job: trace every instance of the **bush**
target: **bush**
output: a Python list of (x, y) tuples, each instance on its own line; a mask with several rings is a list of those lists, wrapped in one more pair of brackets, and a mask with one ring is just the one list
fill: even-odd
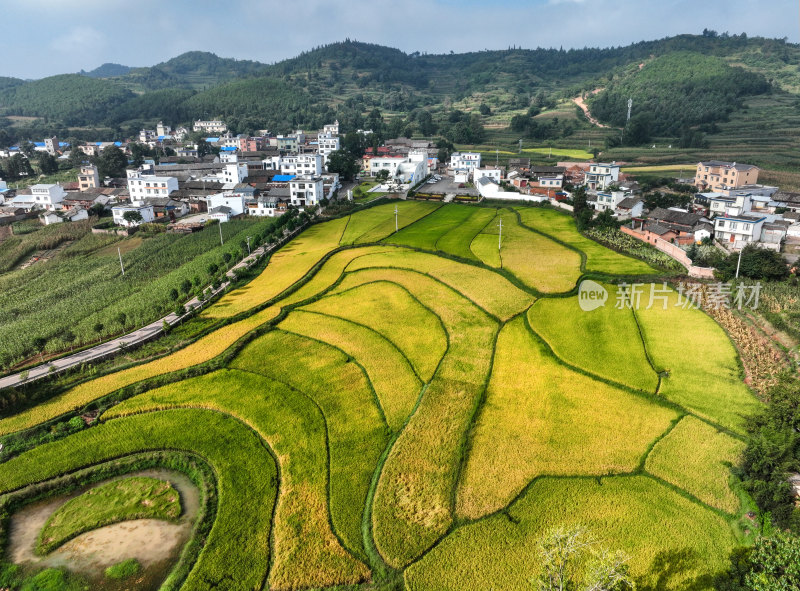
[(111, 566), (105, 569), (105, 576), (110, 579), (117, 580), (122, 580), (138, 574), (141, 570), (141, 566), (138, 560), (132, 558)]

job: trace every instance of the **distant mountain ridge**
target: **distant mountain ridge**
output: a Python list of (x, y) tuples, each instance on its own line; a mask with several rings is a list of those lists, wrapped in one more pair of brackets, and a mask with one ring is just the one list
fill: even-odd
[[(225, 58), (203, 51), (189, 52), (150, 67), (133, 68), (111, 63), (81, 74), (54, 76), (32, 82), (0, 77), (0, 115), (34, 116), (62, 126), (107, 126), (127, 132), (161, 119), (174, 125), (202, 117), (224, 117), (235, 130), (268, 128), (282, 133), (298, 126), (314, 128), (338, 117), (346, 129), (365, 126), (368, 112), (406, 113), (410, 121), (418, 120), (423, 110), (445, 119), (452, 103), (467, 99), (474, 109), (486, 101), (493, 112), (517, 114), (546, 99), (563, 99), (601, 87), (609, 89), (594, 98), (600, 120), (618, 126), (621, 96), (633, 95), (636, 106), (653, 105), (658, 99), (647, 80), (654, 70), (638, 67), (659, 57), (674, 56), (659, 68), (671, 76), (665, 90), (672, 93), (689, 90), (714, 109), (713, 85), (723, 79), (726, 83), (720, 114), (739, 107), (742, 95), (772, 91), (800, 93), (800, 47), (780, 39), (749, 38), (745, 35), (717, 35), (712, 32), (702, 35), (683, 35), (606, 49), (510, 49), (456, 54), (408, 54), (390, 47), (348, 40), (321, 46), (274, 64)], [(713, 119), (704, 110), (697, 117), (681, 119), (680, 126)], [(712, 67), (707, 58), (713, 58), (716, 76), (697, 76), (694, 70)], [(672, 110), (657, 114), (665, 120), (682, 107), (680, 101), (674, 99)], [(676, 128), (659, 123), (653, 128), (675, 134)]]
[(93, 78), (106, 78), (119, 76), (123, 76), (130, 72), (133, 68), (119, 64), (107, 62), (89, 72), (82, 70), (78, 73), (82, 75)]

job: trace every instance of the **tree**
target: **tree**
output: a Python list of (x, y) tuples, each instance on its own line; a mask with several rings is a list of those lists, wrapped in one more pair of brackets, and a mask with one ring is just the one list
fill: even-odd
[(127, 317), (125, 313), (124, 312), (120, 312), (116, 315), (115, 319), (118, 324), (124, 329), (126, 325), (127, 321)]
[(123, 219), (130, 225), (137, 225), (143, 221), (143, 217), (139, 211), (126, 211), (123, 215)]
[(596, 539), (582, 526), (577, 526), (571, 529), (556, 528), (539, 540), (538, 549), (542, 572), (531, 581), (539, 591), (627, 591), (636, 588), (627, 567), (628, 557), (620, 551), (610, 551), (600, 547)]
[(715, 587), (721, 591), (786, 591), (800, 589), (800, 538), (783, 532), (779, 532), (769, 537), (759, 537), (753, 547), (735, 550), (731, 556), (731, 567), (728, 573), (718, 578)]
[(127, 158), (121, 149), (113, 144), (104, 149), (93, 161), (98, 168), (100, 178), (109, 177), (120, 177), (125, 176), (125, 170), (128, 164)]
[(481, 115), (487, 116), (491, 115), (492, 112), (489, 106), (484, 103), (481, 103), (479, 107), (479, 111)]
[(328, 166), (328, 172), (337, 173), (345, 180), (352, 180), (358, 172), (359, 168), (356, 157), (348, 151), (340, 149), (333, 152), (329, 155)]
[(56, 173), (58, 170), (58, 162), (54, 156), (46, 152), (40, 152), (37, 158), (39, 168), (41, 174), (48, 175)]
[(380, 181), (384, 181), (388, 179), (389, 175), (389, 170), (385, 169), (384, 170), (380, 170), (377, 174), (375, 178)]
[(191, 282), (187, 279), (184, 279), (181, 283), (180, 287), (182, 294), (183, 292), (186, 296), (190, 293), (192, 286)]
[(739, 275), (757, 280), (765, 279), (769, 281), (786, 279), (789, 275), (788, 266), (780, 253), (750, 244), (741, 251), (741, 264), (739, 264), (739, 253), (731, 253), (717, 268), (719, 275), (723, 280), (727, 280), (735, 276), (737, 265), (739, 266)]
[(89, 157), (80, 149), (74, 144), (72, 144), (70, 152), (68, 159), (68, 162), (72, 168), (80, 168), (85, 162), (89, 161)]
[(361, 158), (365, 153), (368, 146), (368, 142), (366, 137), (364, 134), (353, 131), (344, 136), (342, 143), (342, 149), (345, 150), (357, 158)]

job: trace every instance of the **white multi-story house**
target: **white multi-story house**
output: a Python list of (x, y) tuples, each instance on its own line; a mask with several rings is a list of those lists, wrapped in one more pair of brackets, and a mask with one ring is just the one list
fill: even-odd
[(52, 211), (57, 209), (61, 209), (61, 204), (66, 196), (64, 189), (58, 184), (37, 184), (30, 187), (32, 196), (34, 207)]
[(381, 157), (374, 157), (368, 160), (370, 161), (369, 174), (374, 177), (378, 175), (382, 170), (387, 170), (389, 174), (389, 178), (394, 178), (400, 165), (408, 160), (404, 157), (400, 156), (385, 156)]
[(735, 249), (739, 249), (743, 247), (747, 244), (759, 241), (761, 237), (763, 224), (769, 219), (765, 216), (751, 215), (746, 215), (730, 216), (727, 217), (721, 216), (714, 219), (715, 238), (721, 242), (727, 243)]
[(324, 195), (323, 181), (322, 177), (318, 176), (303, 175), (292, 179), (289, 184), (291, 204), (301, 208), (303, 207), (316, 205)]
[(337, 119), (333, 124), (328, 124), (324, 125), (323, 132), (325, 134), (329, 134), (335, 136), (339, 136), (339, 123)]
[(248, 167), (246, 163), (241, 163), (235, 162), (226, 164), (221, 174), (221, 182), (239, 184), (248, 176)]
[(328, 156), (333, 152), (340, 149), (340, 138), (336, 135), (328, 133), (324, 133), (318, 135), (318, 142), (317, 151), (323, 158), (326, 165), (329, 157)]
[[(113, 221), (115, 225), (130, 227), (137, 226), (142, 223), (152, 222), (155, 218), (153, 207), (150, 205), (119, 205), (112, 208)], [(137, 212), (142, 217), (141, 221), (129, 221), (124, 218), (126, 212)]]
[(266, 195), (261, 197), (255, 202), (248, 204), (248, 211), (249, 215), (268, 217), (277, 217), (287, 212), (288, 204), (285, 200), (281, 200), (274, 196)]
[(281, 173), (287, 175), (307, 175), (318, 176), (323, 173), (323, 155), (318, 153), (316, 154), (311, 153), (309, 154), (299, 154), (280, 157), (279, 164)]
[(219, 120), (198, 120), (194, 122), (193, 131), (197, 132), (199, 131), (213, 133), (219, 133), (221, 134), (227, 132), (227, 127), (225, 123)]
[(148, 129), (141, 129), (139, 133), (139, 142), (143, 144), (147, 144), (154, 141), (157, 137), (156, 131)]
[(173, 192), (179, 189), (177, 178), (173, 177), (142, 174), (138, 171), (134, 171), (128, 170), (128, 189), (131, 203), (136, 206), (143, 205), (146, 198), (161, 197), (167, 197)]
[(451, 156), (449, 169), (457, 170), (466, 169), (471, 171), (481, 166), (481, 153), (454, 152)]
[(230, 209), (230, 216), (240, 215), (246, 212), (245, 196), (240, 193), (223, 192), (207, 196), (206, 199), (207, 206), (209, 211), (219, 207), (226, 207)]
[(60, 144), (56, 136), (52, 136), (54, 137), (44, 139), (44, 147), (46, 152), (52, 156), (56, 156), (59, 152)]
[(472, 171), (473, 182), (476, 183), (482, 178), (489, 178), (498, 184), (499, 184), (502, 179), (502, 173), (501, 169), (497, 168), (479, 168)]
[(157, 136), (166, 136), (170, 134), (172, 130), (170, 126), (164, 125), (162, 121), (159, 121), (156, 127), (156, 132)]
[(615, 163), (598, 163), (596, 164), (591, 164), (589, 172), (585, 173), (585, 185), (591, 191), (604, 191), (610, 186), (619, 181), (620, 166)]
[(617, 206), (626, 198), (626, 194), (621, 191), (615, 191), (611, 192), (601, 192), (597, 193), (597, 199), (594, 206), (596, 210), (601, 212), (609, 209), (613, 211), (616, 210)]
[(710, 216), (726, 216), (724, 215), (734, 216), (748, 213), (752, 208), (751, 199), (750, 195), (745, 195), (727, 196), (719, 194), (710, 194), (708, 198)]

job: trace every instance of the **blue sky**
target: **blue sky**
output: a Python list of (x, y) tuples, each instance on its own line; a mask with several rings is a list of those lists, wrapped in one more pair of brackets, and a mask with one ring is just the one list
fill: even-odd
[(682, 33), (699, 33), (704, 28), (800, 41), (798, 0), (463, 0), (243, 0), (138, 0), (134, 2), (115, 0), (0, 0), (5, 47), (10, 49), (0, 66), (0, 75), (32, 78), (93, 68), (107, 61), (134, 66), (152, 65), (193, 49), (211, 51), (221, 56), (272, 63), (319, 45), (348, 38), (396, 47), (408, 52), (440, 53), (503, 48), (513, 45), (526, 48), (553, 47), (615, 46)]

